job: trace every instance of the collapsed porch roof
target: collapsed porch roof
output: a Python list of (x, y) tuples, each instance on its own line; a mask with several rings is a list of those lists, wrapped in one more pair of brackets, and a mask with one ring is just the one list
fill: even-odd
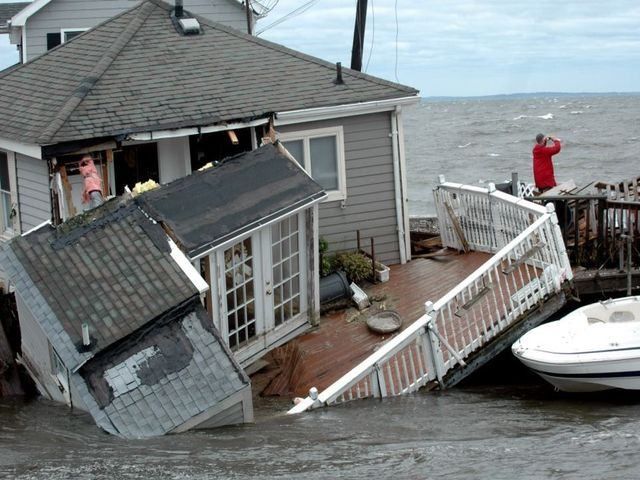
[(142, 206), (152, 217), (161, 222), (171, 231), (176, 240), (192, 259), (227, 241), (249, 232), (254, 229), (321, 200), (326, 195), (321, 187), (298, 165), (284, 154), (283, 146), (268, 144), (256, 150), (229, 158), (220, 165), (201, 172), (196, 172), (159, 189), (145, 193), (138, 200)]

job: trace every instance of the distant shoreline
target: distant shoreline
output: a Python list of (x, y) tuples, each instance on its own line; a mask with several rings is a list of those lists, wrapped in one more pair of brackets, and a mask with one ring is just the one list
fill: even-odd
[(420, 101), (428, 102), (432, 102), (470, 99), (475, 100), (513, 99), (548, 97), (582, 97), (635, 96), (639, 96), (640, 92), (534, 92), (532, 93), (522, 93), (502, 94), (486, 95), (464, 96), (422, 96)]

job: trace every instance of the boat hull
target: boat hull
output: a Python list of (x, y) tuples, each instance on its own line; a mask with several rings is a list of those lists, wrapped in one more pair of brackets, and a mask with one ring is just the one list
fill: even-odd
[[(585, 363), (570, 363), (554, 364), (532, 360), (517, 354), (514, 351), (515, 356), (526, 366), (557, 389), (568, 392), (595, 392), (615, 388), (631, 390), (640, 390), (640, 358), (630, 358), (616, 362), (604, 361)], [(640, 350), (635, 353), (640, 355)]]
[(590, 392), (616, 388), (634, 390), (640, 390), (640, 295), (588, 305), (570, 313), (561, 320), (542, 325), (528, 332), (512, 345), (512, 353), (525, 365), (559, 390), (571, 392)]

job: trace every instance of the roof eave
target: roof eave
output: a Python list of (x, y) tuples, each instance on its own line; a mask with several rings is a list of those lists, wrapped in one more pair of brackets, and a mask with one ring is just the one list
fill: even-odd
[(398, 106), (417, 104), (420, 99), (417, 91), (414, 95), (409, 96), (364, 102), (323, 107), (278, 112), (275, 121), (276, 126), (345, 117), (395, 110)]
[(36, 13), (50, 2), (52, 0), (35, 0), (11, 18), (10, 23), (12, 27), (23, 27), (29, 17)]

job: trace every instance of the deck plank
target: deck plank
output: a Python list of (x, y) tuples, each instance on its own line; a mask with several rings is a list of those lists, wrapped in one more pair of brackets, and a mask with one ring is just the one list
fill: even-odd
[[(348, 322), (348, 312), (340, 312), (322, 317), (318, 328), (292, 341), (288, 345), (273, 353), (269, 358), (277, 360), (279, 368), (258, 375), (271, 375), (271, 387), (265, 390), (272, 395), (305, 396), (313, 385), (322, 391), (358, 364), (391, 337), (371, 333), (363, 321)], [(402, 329), (423, 315), (425, 301), (437, 301), (490, 258), (489, 253), (471, 252), (430, 259), (416, 259), (404, 265), (391, 266), (390, 279), (387, 283), (374, 285), (367, 289), (369, 296), (384, 296), (386, 308), (398, 311), (403, 319)], [(264, 377), (253, 383), (262, 385), (266, 384)], [(287, 355), (296, 355), (286, 359)]]

